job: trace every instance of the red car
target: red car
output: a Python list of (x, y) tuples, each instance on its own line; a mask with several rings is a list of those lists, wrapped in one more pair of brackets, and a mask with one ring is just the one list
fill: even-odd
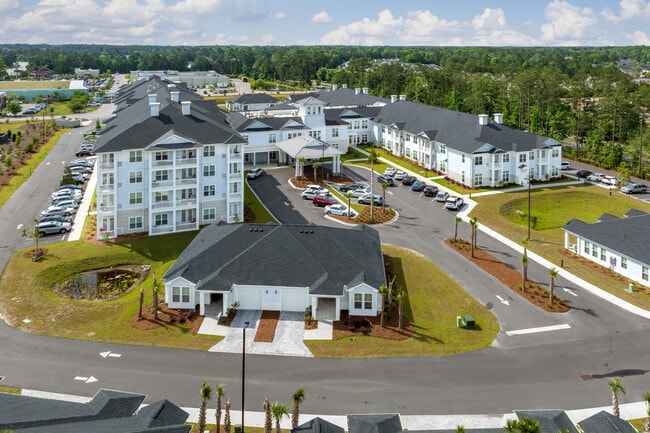
[(330, 195), (316, 195), (313, 199), (313, 204), (320, 207), (323, 207), (334, 204), (337, 204), (338, 202), (335, 198)]

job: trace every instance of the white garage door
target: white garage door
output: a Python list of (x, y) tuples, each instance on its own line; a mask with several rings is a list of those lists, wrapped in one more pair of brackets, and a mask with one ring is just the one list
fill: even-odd
[(281, 293), (282, 298), (281, 301), (281, 311), (304, 312), (307, 306), (307, 302), (306, 289), (283, 289)]
[(240, 309), (251, 310), (262, 310), (262, 288), (237, 288), (237, 299), (240, 305), (239, 306)]

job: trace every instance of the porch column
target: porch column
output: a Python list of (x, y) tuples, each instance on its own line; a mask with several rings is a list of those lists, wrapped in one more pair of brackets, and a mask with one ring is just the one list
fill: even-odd
[(336, 297), (335, 300), (335, 320), (338, 321), (340, 320), (340, 303), (341, 299), (340, 297)]
[(300, 161), (296, 158), (295, 171), (295, 177), (298, 178), (299, 178), (301, 171), (301, 165), (302, 165)]
[(318, 302), (318, 298), (315, 296), (311, 296), (310, 299), (310, 305), (312, 310), (312, 314), (313, 318), (317, 320), (319, 319), (317, 310)]
[(333, 157), (333, 165), (332, 170), (334, 175), (339, 175), (340, 173), (341, 166), (340, 162), (340, 158), (338, 155)]
[(570, 243), (569, 245), (570, 240), (569, 237), (569, 233), (566, 231), (565, 230), (564, 237), (564, 247), (565, 249), (569, 249)]
[(199, 301), (200, 313), (199, 311), (200, 316), (205, 316), (205, 293), (203, 292), (199, 292)]

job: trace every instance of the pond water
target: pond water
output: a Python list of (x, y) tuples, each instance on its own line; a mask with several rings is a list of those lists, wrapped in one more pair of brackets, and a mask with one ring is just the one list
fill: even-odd
[(63, 296), (78, 300), (82, 299), (89, 300), (107, 300), (114, 299), (126, 293), (141, 282), (145, 278), (149, 270), (149, 266), (143, 265), (136, 265), (98, 270), (77, 274), (72, 278), (56, 285), (54, 290)]

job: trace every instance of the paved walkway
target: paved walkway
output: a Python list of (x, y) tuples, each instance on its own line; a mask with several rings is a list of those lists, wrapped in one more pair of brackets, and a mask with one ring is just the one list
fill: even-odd
[(97, 162), (95, 157), (95, 166), (90, 178), (86, 185), (84, 195), (76, 214), (74, 220), (71, 231), (68, 237), (68, 241), (75, 241), (80, 240), (83, 236), (83, 231), (86, 219), (91, 214), (90, 207), (97, 181), (96, 170), (97, 172)]

